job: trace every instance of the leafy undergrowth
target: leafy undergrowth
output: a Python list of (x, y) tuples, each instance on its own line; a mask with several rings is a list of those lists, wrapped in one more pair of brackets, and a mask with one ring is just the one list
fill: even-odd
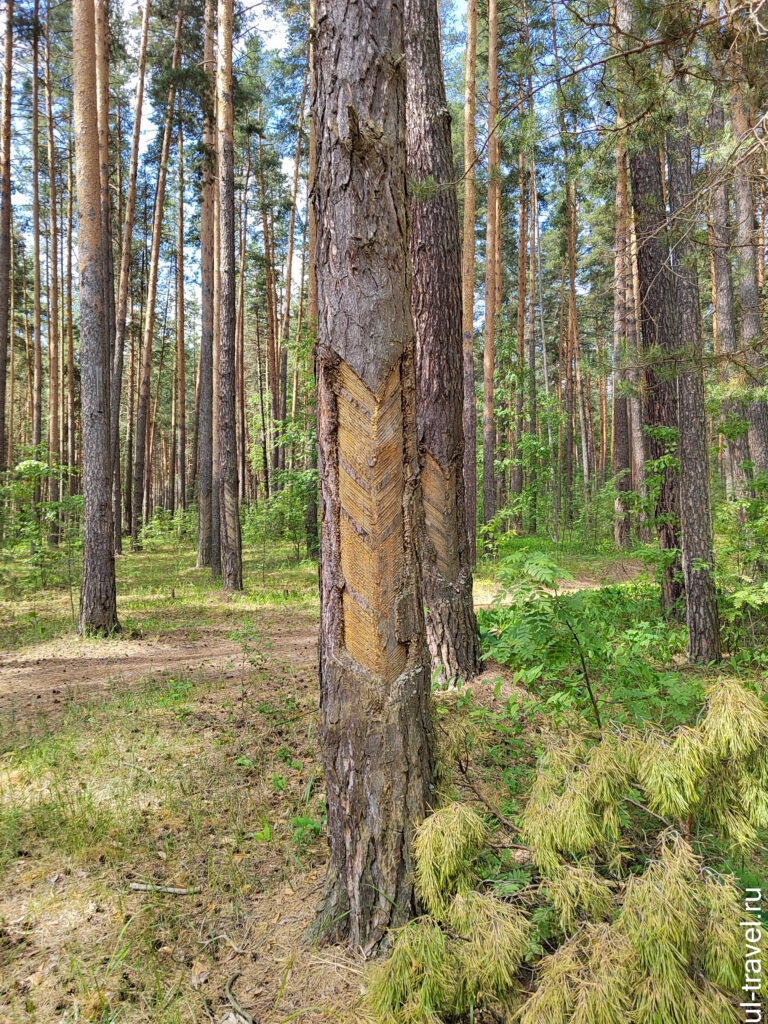
[(71, 705), (52, 733), (37, 739), (26, 737), (0, 759), (0, 1021), (26, 1022), (185, 1022), (236, 1019), (224, 989), (238, 971), (229, 991), (259, 1022), (348, 1020), (359, 986), (356, 962), (341, 953), (320, 955), (299, 948), (299, 938), (318, 898), (325, 858), (322, 780), (315, 752), (316, 683), (312, 666), (258, 659), (248, 629), (241, 638), (245, 657), (242, 669), (217, 682), (163, 677), (125, 688), (106, 702)]

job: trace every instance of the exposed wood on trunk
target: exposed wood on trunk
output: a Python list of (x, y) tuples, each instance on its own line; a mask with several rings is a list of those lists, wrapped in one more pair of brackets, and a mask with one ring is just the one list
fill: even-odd
[(407, 168), (414, 189), (410, 205), (410, 250), (412, 270), (412, 310), (416, 335), (416, 403), (424, 512), (421, 535), (422, 593), (433, 676), (444, 682), (473, 679), (478, 667), (477, 630), (473, 608), (472, 577), (466, 533), (463, 470), (463, 370), (461, 320), (461, 261), (457, 199), (453, 178), (450, 124), (442, 68), (437, 0), (406, 0), (404, 7), (407, 81), (406, 124)]
[(414, 913), (412, 833), (427, 811), (432, 775), (429, 691), (417, 540), (420, 505), (415, 390), (415, 343), (410, 304), (406, 196), (404, 40), (402, 10), (390, 0), (372, 6), (359, 0), (317, 0), (316, 85), (312, 93), (317, 135), (317, 175), (313, 191), (317, 222), (318, 368), (318, 425), (322, 535), (320, 656), (321, 734), (327, 796), (330, 863), (316, 933), (373, 953), (389, 929), (406, 921)]

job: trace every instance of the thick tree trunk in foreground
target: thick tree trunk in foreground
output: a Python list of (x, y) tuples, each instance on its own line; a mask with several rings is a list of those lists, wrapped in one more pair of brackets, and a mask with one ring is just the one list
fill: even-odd
[(464, 191), (462, 265), (462, 336), (464, 391), (463, 427), (464, 439), (464, 482), (466, 521), (469, 549), (469, 565), (474, 566), (476, 559), (477, 456), (476, 450), (477, 418), (475, 387), (474, 350), (475, 223), (475, 143), (477, 16), (477, 0), (468, 0), (466, 20), (466, 49), (464, 95)]
[(465, 522), (462, 421), (464, 388), (462, 355), (461, 274), (457, 200), (453, 178), (450, 126), (441, 61), (437, 0), (405, 0), (405, 25), (407, 85), (407, 147), (408, 173), (416, 193), (410, 201), (410, 249), (412, 269), (412, 308), (416, 337), (417, 416), (424, 515), (421, 540), (422, 592), (432, 670), (443, 681), (472, 679), (478, 668), (477, 630), (473, 607), (472, 578)]
[(234, 141), (232, 87), (232, 26), (233, 0), (218, 0), (218, 38), (219, 42), (217, 75), (218, 162), (220, 221), (220, 281), (219, 386), (218, 423), (219, 453), (222, 586), (224, 590), (242, 590), (241, 532), (239, 514), (235, 388), (236, 328), (235, 220), (234, 215)]
[(372, 5), (356, 0), (318, 0), (316, 82), (312, 100), (317, 130), (317, 175), (314, 192), (317, 233), (316, 267), (319, 317), (317, 351), (320, 488), (322, 514), (320, 667), (322, 748), (327, 791), (330, 862), (325, 894), (314, 933), (372, 952), (389, 928), (403, 923), (414, 913), (412, 835), (427, 810), (432, 777), (430, 701), (417, 539), (421, 512), (415, 400), (415, 343), (410, 301), (407, 239), (403, 12), (397, 0)]
[(494, 412), (495, 320), (500, 297), (496, 296), (496, 258), (498, 227), (497, 219), (498, 211), (497, 196), (500, 190), (499, 141), (496, 131), (499, 112), (498, 93), (498, 39), (497, 0), (488, 0), (488, 184), (486, 244), (485, 306), (483, 377), (483, 523), (487, 525), (496, 513), (495, 451), (496, 442)]
[[(665, 207), (658, 151), (649, 147), (632, 154), (630, 161), (632, 196), (636, 219), (637, 255), (643, 349), (654, 361), (646, 367), (644, 423), (650, 430), (648, 449), (651, 460), (660, 460), (679, 451), (675, 433), (678, 423), (674, 358), (678, 337), (674, 309), (675, 299), (674, 280), (670, 266)], [(680, 511), (679, 478), (671, 466), (659, 467), (660, 488), (655, 511), (655, 527), (664, 562), (662, 566), (661, 603), (665, 614), (672, 613), (683, 593), (679, 555), (671, 554), (680, 548), (679, 517)]]
[[(6, 445), (5, 411), (6, 403), (6, 372), (9, 331), (9, 319), (11, 248), (11, 183), (10, 178), (11, 84), (13, 53), (13, 0), (6, 0), (6, 24), (5, 28), (2, 97), (0, 109), (0, 473), (6, 467), (6, 450), (12, 446), (14, 440), (10, 435)], [(12, 323), (10, 329), (10, 341), (13, 345)], [(12, 409), (13, 393), (11, 389), (10, 402)]]
[[(198, 481), (198, 525), (197, 568), (211, 567), (212, 481), (212, 456), (213, 334), (213, 282), (214, 264), (213, 253), (214, 233), (213, 228), (215, 168), (212, 95), (203, 112), (203, 140), (202, 187), (200, 226), (201, 262), (201, 317), (197, 469)], [(213, 0), (205, 0), (204, 70), (212, 82), (214, 73), (214, 50), (213, 46), (214, 16)]]
[[(670, 213), (673, 219), (673, 253), (675, 284), (675, 310), (682, 353), (682, 367), (677, 380), (677, 394), (679, 431), (681, 540), (688, 634), (688, 657), (692, 662), (705, 664), (720, 661), (720, 640), (714, 576), (714, 554), (710, 506), (707, 424), (702, 363), (702, 345), (698, 282), (694, 250), (689, 238), (689, 224), (684, 212), (692, 197), (691, 148), (687, 114), (683, 110), (674, 117), (673, 132), (668, 137)], [(678, 85), (683, 96), (684, 83), (679, 79)], [(675, 223), (675, 214), (684, 219)]]
[(103, 257), (97, 116), (93, 99), (95, 92), (95, 25), (93, 0), (74, 0), (72, 8), (73, 52), (74, 120), (78, 222), (83, 493), (83, 567), (78, 626), (80, 633), (109, 633), (117, 628), (113, 527), (111, 511), (111, 472), (110, 453), (108, 331), (104, 306)]

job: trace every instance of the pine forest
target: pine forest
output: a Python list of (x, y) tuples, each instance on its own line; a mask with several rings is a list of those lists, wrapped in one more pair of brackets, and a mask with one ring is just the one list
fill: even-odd
[(0, 1024), (759, 1024), (768, 1014), (768, 445), (768, 3), (760, 0), (165, 0), (0, 0)]

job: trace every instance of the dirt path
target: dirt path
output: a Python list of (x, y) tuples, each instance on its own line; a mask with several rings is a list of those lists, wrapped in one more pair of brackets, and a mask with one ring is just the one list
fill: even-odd
[[(70, 702), (98, 698), (123, 685), (158, 676), (178, 675), (197, 679), (219, 677), (240, 672), (243, 656), (241, 648), (226, 632), (213, 627), (206, 630), (196, 629), (197, 639), (191, 639), (183, 630), (137, 639), (83, 640), (73, 637), (47, 641), (0, 656), (0, 721), (13, 722), (16, 726), (41, 717), (56, 717)], [(293, 611), (284, 615), (269, 614), (260, 625), (264, 628), (254, 646), (254, 653), (304, 666), (313, 662), (317, 640), (317, 631), (312, 614)]]

